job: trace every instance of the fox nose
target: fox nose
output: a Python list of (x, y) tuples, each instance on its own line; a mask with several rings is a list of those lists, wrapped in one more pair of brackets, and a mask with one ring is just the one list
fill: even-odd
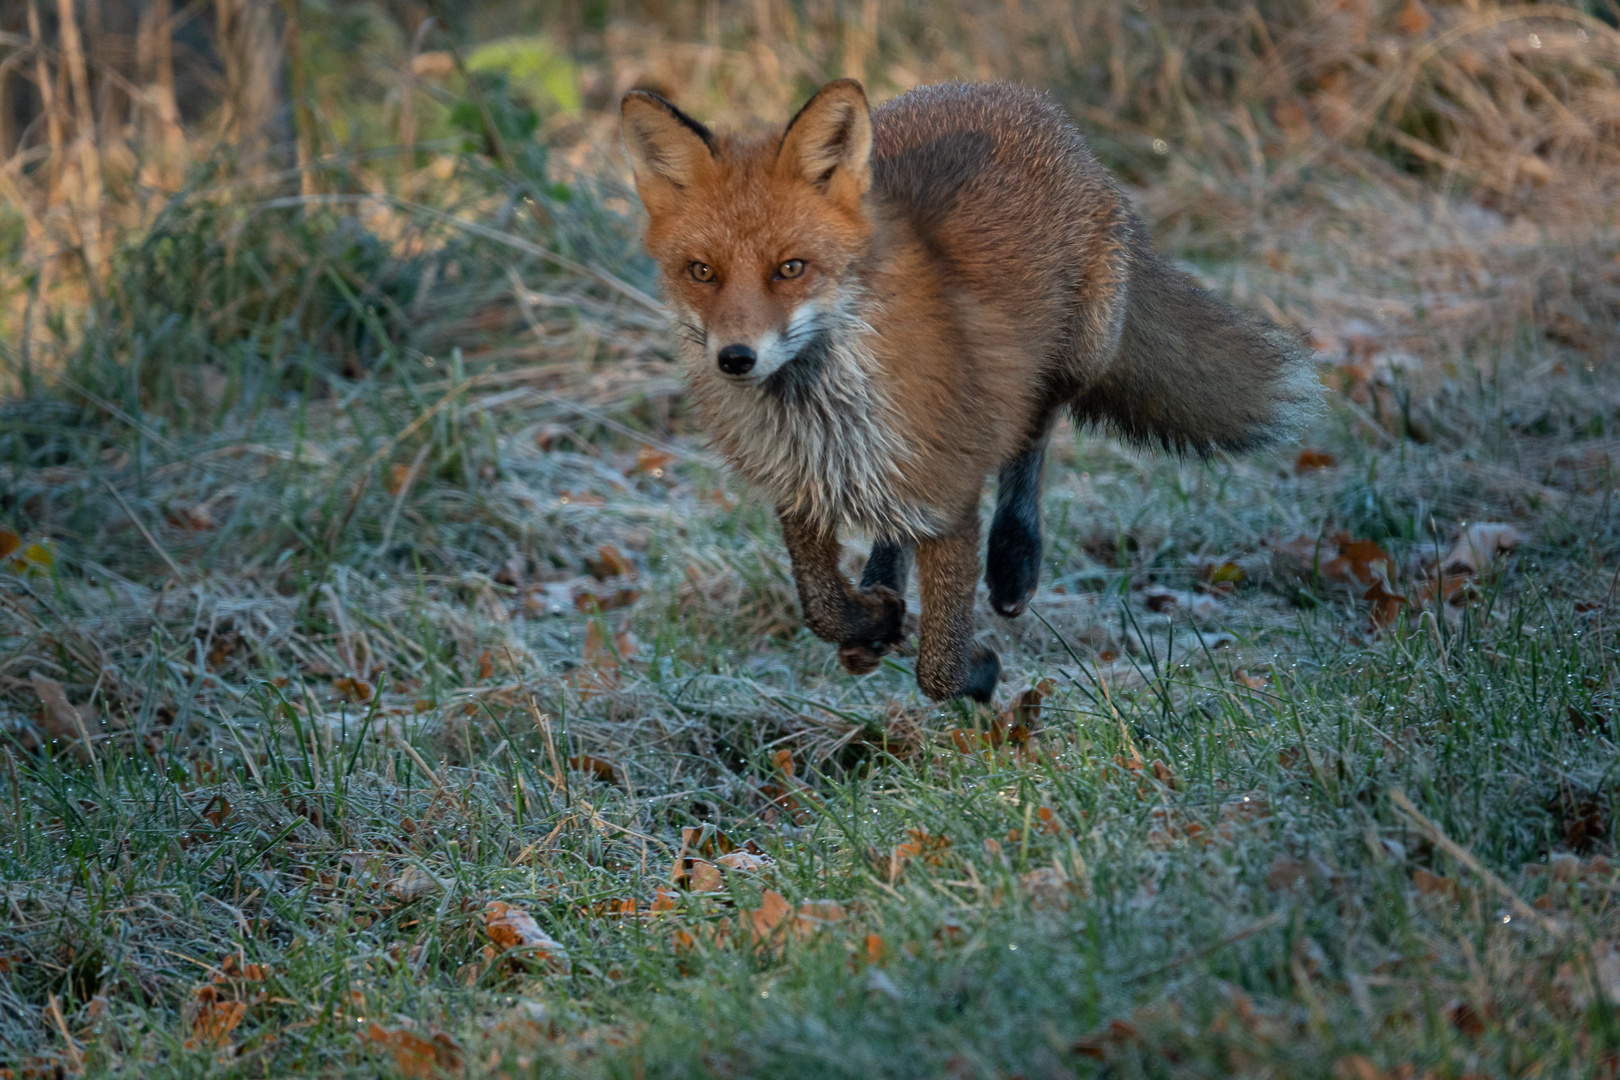
[(717, 359), (720, 370), (727, 375), (737, 376), (747, 374), (755, 365), (758, 356), (752, 347), (740, 344), (726, 345), (719, 350)]

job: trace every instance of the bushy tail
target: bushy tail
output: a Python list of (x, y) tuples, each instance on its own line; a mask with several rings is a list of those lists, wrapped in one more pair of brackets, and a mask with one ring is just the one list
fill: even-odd
[(1321, 387), (1309, 347), (1298, 333), (1236, 310), (1215, 298), (1152, 251), (1141, 223), (1133, 222), (1126, 290), (1126, 311), (1117, 353), (1103, 376), (1071, 403), (1077, 417), (1109, 426), (1132, 440), (1158, 443), (1170, 449), (1206, 454), (1216, 449), (1248, 450), (1293, 434), (1321, 408)]

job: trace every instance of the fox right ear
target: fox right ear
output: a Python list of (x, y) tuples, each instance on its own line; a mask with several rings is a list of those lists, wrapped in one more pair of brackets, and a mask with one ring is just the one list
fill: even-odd
[(630, 91), (621, 103), (621, 127), (625, 149), (633, 170), (638, 195), (651, 214), (670, 211), (686, 189), (704, 181), (713, 168), (713, 138), (708, 129), (659, 96), (645, 91)]

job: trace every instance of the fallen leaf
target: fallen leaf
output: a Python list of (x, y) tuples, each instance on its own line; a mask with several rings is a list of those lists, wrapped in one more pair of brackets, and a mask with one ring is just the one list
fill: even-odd
[(643, 446), (638, 450), (636, 463), (631, 472), (651, 475), (660, 479), (675, 460), (675, 456), (667, 452), (657, 450), (649, 446)]
[(1246, 572), (1236, 563), (1228, 561), (1209, 568), (1208, 579), (1211, 584), (1217, 586), (1226, 586), (1228, 590), (1246, 579)]
[(1307, 882), (1310, 876), (1310, 869), (1307, 863), (1286, 855), (1280, 855), (1270, 865), (1267, 875), (1267, 883), (1272, 890), (1287, 891)]
[(1314, 538), (1302, 534), (1291, 540), (1273, 543), (1271, 547), (1287, 569), (1310, 584), (1318, 578), (1334, 584), (1365, 587), (1373, 584), (1381, 574), (1385, 581), (1393, 578), (1394, 563), (1390, 556), (1372, 541), (1354, 539), (1342, 532), (1330, 537)]
[(758, 855), (745, 851), (735, 851), (718, 857), (715, 861), (716, 865), (730, 869), (750, 872), (764, 869), (772, 865), (772, 860), (767, 856)]
[(5, 558), (10, 556), (22, 546), (21, 538), (15, 533), (7, 529), (0, 528), (0, 558)]
[(394, 898), (402, 902), (410, 902), (437, 891), (443, 887), (441, 882), (434, 876), (417, 866), (409, 865), (398, 876), (388, 881), (385, 887)]
[(1465, 1000), (1458, 999), (1448, 1003), (1444, 1013), (1457, 1031), (1471, 1038), (1476, 1038), (1484, 1033), (1486, 1029), (1485, 1022), (1473, 1005)]
[(717, 892), (724, 888), (723, 877), (715, 864), (703, 859), (693, 859), (683, 875), (689, 889), (696, 892)]
[(1396, 18), (1396, 26), (1404, 34), (1415, 37), (1423, 34), (1430, 25), (1432, 19), (1418, 0), (1408, 0)]
[(493, 657), (491, 650), (487, 649), (481, 653), (479, 659), (478, 676), (479, 680), (487, 680), (493, 677), (494, 671)]
[(687, 826), (682, 828), (682, 847), (689, 854), (695, 854), (710, 858), (736, 850), (738, 846), (723, 832), (711, 825)]
[(47, 570), (54, 565), (54, 556), (49, 547), (42, 543), (29, 543), (22, 549), (21, 554), (12, 558), (13, 569), (19, 573), (34, 570)]
[(795, 911), (794, 932), (797, 937), (802, 940), (810, 938), (824, 929), (847, 918), (847, 911), (838, 901), (827, 899), (802, 901)]
[(767, 942), (793, 909), (781, 894), (773, 890), (766, 890), (763, 894), (760, 907), (752, 910), (743, 910), (739, 912), (739, 919), (749, 927), (754, 943)]
[(1354, 1054), (1338, 1059), (1333, 1068), (1334, 1080), (1391, 1080), (1390, 1074), (1380, 1069), (1368, 1058), (1363, 1055)]
[(1331, 468), (1337, 465), (1337, 460), (1332, 454), (1320, 451), (1305, 449), (1297, 457), (1294, 468), (1295, 474), (1301, 474), (1311, 471)]
[(1142, 602), (1152, 611), (1162, 613), (1186, 612), (1199, 622), (1218, 618), (1222, 612), (1222, 603), (1215, 597), (1208, 594), (1173, 589), (1160, 585), (1149, 585), (1141, 591)]
[(1462, 529), (1457, 540), (1440, 564), (1442, 574), (1471, 573), (1484, 576), (1490, 571), (1499, 555), (1507, 554), (1526, 541), (1527, 537), (1518, 528), (1506, 524), (1485, 522), (1469, 525)]
[(33, 688), (43, 705), (40, 726), (48, 741), (56, 741), (71, 749), (80, 760), (88, 760), (89, 752), (85, 744), (92, 723), (97, 723), (96, 712), (87, 706), (77, 708), (71, 704), (61, 683), (35, 670), (29, 672)]
[(1374, 628), (1385, 629), (1395, 625), (1403, 608), (1408, 605), (1406, 599), (1391, 591), (1387, 581), (1377, 580), (1363, 595), (1363, 599), (1369, 603), (1370, 607), (1369, 617)]
[(400, 1074), (415, 1080), (431, 1080), (442, 1072), (453, 1073), (461, 1071), (462, 1057), (460, 1047), (447, 1035), (437, 1034), (430, 1040), (403, 1028), (389, 1029), (372, 1023), (367, 1030), (367, 1038), (388, 1052)]
[(1032, 907), (1038, 910), (1066, 910), (1070, 905), (1069, 882), (1065, 875), (1055, 867), (1040, 867), (1021, 874), (1019, 879), (1022, 890), (1028, 897)]
[(185, 1011), (193, 1034), (185, 1043), (187, 1049), (217, 1049), (227, 1044), (231, 1033), (245, 1019), (248, 1003), (220, 998), (218, 988), (210, 983), (197, 988)]
[(595, 559), (586, 559), (586, 566), (591, 575), (600, 581), (622, 577), (634, 577), (636, 573), (635, 565), (611, 543), (603, 543), (599, 548)]
[(619, 783), (619, 769), (613, 762), (590, 755), (578, 755), (567, 759), (569, 768), (579, 772), (588, 773), (604, 783), (615, 784)]
[(1422, 868), (1418, 868), (1413, 871), (1412, 878), (1413, 883), (1419, 893), (1426, 895), (1438, 895), (1452, 897), (1456, 895), (1457, 884), (1451, 879)]
[(1244, 669), (1236, 669), (1233, 674), (1233, 681), (1238, 684), (1254, 690), (1263, 690), (1269, 685), (1269, 677), (1264, 671), (1251, 674)]
[(492, 901), (485, 907), (485, 929), (494, 944), (504, 950), (518, 950), (531, 958), (544, 963), (554, 972), (567, 975), (571, 972), (571, 961), (565, 948), (542, 930), (526, 909), (499, 901)]
[(1339, 533), (1334, 539), (1337, 552), (1335, 556), (1324, 569), (1325, 573), (1346, 584), (1358, 582), (1364, 585), (1372, 585), (1381, 580), (1387, 584), (1392, 576), (1394, 565), (1392, 558), (1373, 541), (1352, 539), (1346, 533)]
[(369, 683), (362, 679), (350, 677), (341, 677), (333, 681), (333, 691), (340, 697), (349, 702), (358, 704), (370, 701), (373, 694), (373, 688)]
[(890, 877), (894, 878), (909, 860), (920, 859), (924, 865), (938, 866), (943, 864), (951, 844), (950, 838), (940, 836), (934, 836), (921, 829), (907, 829), (911, 839), (896, 846), (889, 857)]
[(397, 497), (404, 488), (406, 481), (410, 476), (411, 470), (410, 466), (400, 463), (390, 465), (389, 473), (385, 485), (387, 494)]

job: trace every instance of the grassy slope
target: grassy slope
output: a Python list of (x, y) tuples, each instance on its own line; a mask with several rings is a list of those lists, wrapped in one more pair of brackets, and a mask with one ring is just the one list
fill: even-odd
[[(0, 522), (52, 551), (52, 563), (0, 563), (0, 715), (7, 731), (0, 785), (0, 1068), (120, 1072), (706, 1075), (1407, 1075), (1610, 1075), (1620, 988), (1612, 855), (1614, 764), (1613, 375), (1496, 312), (1473, 338), (1467, 302), (1531, 308), (1469, 268), (1474, 218), (1441, 230), (1418, 200), (1349, 184), (1295, 220), (1285, 205), (1258, 232), (1288, 258), (1210, 267), (1212, 279), (1332, 325), (1371, 296), (1391, 323), (1436, 343), (1426, 406), (1340, 348), (1351, 389), (1310, 439), (1337, 464), (1296, 476), (1292, 453), (1200, 465), (1135, 454), (1093, 435), (1066, 435), (1048, 488), (1050, 542), (1037, 619), (983, 624), (1009, 663), (1003, 700), (1046, 677), (1054, 685), (1034, 744), (983, 748), (984, 718), (919, 700), (902, 657), (858, 682), (798, 626), (791, 581), (768, 511), (720, 473), (685, 420), (650, 314), (615, 288), (420, 213), (313, 213), (197, 198), (119, 265), (105, 317), (84, 334), (60, 327), (66, 383), (5, 405)], [(1515, 523), (1530, 539), (1472, 589), (1466, 614), (1371, 632), (1361, 591), (1292, 572), (1267, 543), (1346, 530), (1384, 545), (1407, 582), (1465, 521)], [(457, 174), (437, 203), (650, 288), (627, 221), (577, 190), (541, 230), (486, 177)], [(708, 826), (770, 858), (706, 897), (670, 884), (685, 829)], [(569, 975), (488, 952), (487, 901), (522, 904), (571, 957)], [(821, 932), (755, 949), (735, 929), (768, 891), (842, 906)], [(1244, 575), (1204, 618), (1152, 610), (1139, 586), (1200, 587), (1202, 569), (1232, 561)], [(91, 709), (92, 754), (36, 698), (35, 670)], [(1210, 237), (1195, 226), (1182, 251), (1227, 253), (1254, 247), (1254, 233)], [(1489, 265), (1560, 264), (1562, 248), (1543, 237)], [(1601, 237), (1579, 255), (1601, 265), (1613, 252)]]

